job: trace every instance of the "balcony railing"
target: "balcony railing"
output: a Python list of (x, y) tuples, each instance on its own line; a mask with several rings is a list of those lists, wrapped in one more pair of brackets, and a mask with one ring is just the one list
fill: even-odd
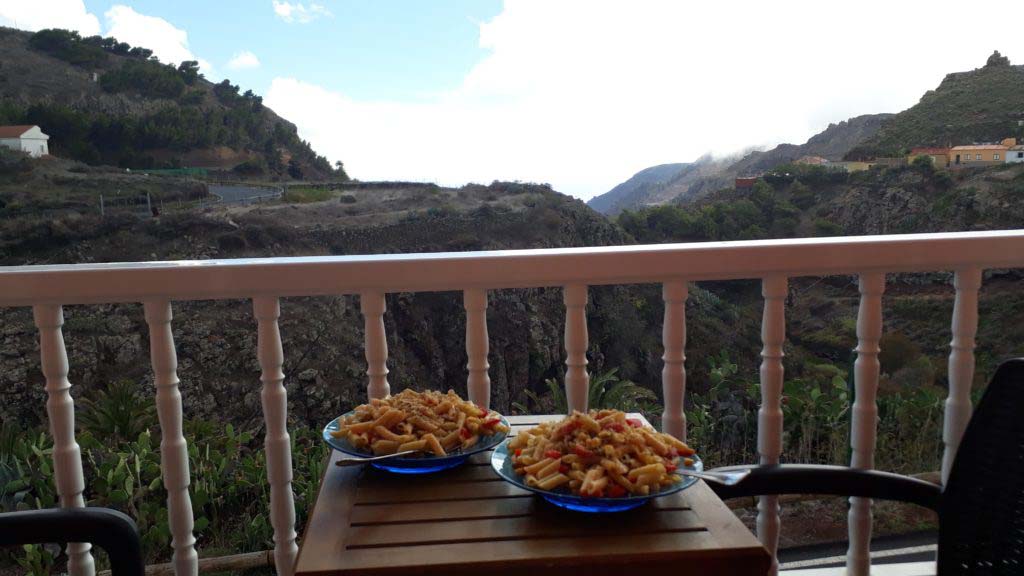
[[(1024, 267), (1024, 231), (1008, 231), (638, 246), (365, 256), (279, 258), (8, 267), (0, 270), (0, 306), (32, 306), (40, 340), (41, 363), (48, 395), (47, 410), (54, 439), (53, 461), (58, 494), (63, 507), (83, 506), (84, 480), (80, 451), (74, 436), (74, 405), (69, 393), (68, 362), (62, 335), (63, 305), (141, 302), (148, 325), (161, 433), (162, 476), (167, 492), (174, 565), (178, 575), (196, 574), (197, 564), (189, 490), (190, 478), (172, 330), (172, 301), (236, 298), (252, 299), (256, 325), (266, 433), (265, 444), (277, 573), (290, 576), (297, 550), (291, 482), (292, 472), (281, 340), (278, 327), (279, 301), (282, 297), (359, 294), (364, 322), (369, 397), (389, 394), (384, 294), (390, 292), (461, 290), (465, 296), (469, 398), (489, 405), (487, 290), (507, 288), (563, 287), (565, 304), (566, 392), (570, 408), (584, 410), (588, 393), (586, 305), (589, 285), (662, 283), (664, 300), (663, 355), (664, 430), (685, 440), (684, 398), (687, 282), (700, 280), (761, 279), (764, 302), (760, 378), (762, 401), (758, 416), (758, 451), (762, 463), (779, 463), (782, 445), (783, 344), (785, 337), (785, 300), (790, 277), (859, 274), (859, 304), (851, 442), (853, 467), (873, 468), (877, 418), (878, 357), (886, 273), (901, 272), (954, 271), (955, 300), (943, 438), (945, 446), (942, 470), (945, 479), (971, 413), (970, 390), (973, 377), (978, 294), (984, 269)], [(870, 571), (871, 501), (853, 497), (849, 513), (848, 573), (865, 576)], [(780, 520), (777, 497), (760, 498), (756, 532), (773, 554), (778, 544)], [(68, 544), (69, 570), (74, 576), (94, 573), (89, 544)]]

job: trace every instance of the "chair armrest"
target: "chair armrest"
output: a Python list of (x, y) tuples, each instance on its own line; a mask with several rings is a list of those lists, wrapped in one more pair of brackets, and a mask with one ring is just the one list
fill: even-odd
[(140, 576), (145, 572), (141, 548), (141, 542), (134, 522), (123, 513), (105, 508), (66, 508), (25, 511), (0, 514), (0, 546), (55, 542), (87, 542), (104, 549), (110, 557), (112, 576)]
[(750, 469), (752, 473), (734, 486), (724, 486), (712, 483), (707, 484), (723, 499), (747, 496), (793, 494), (818, 494), (844, 496), (853, 496), (909, 502), (937, 511), (942, 491), (940, 486), (916, 478), (872, 470), (866, 470), (837, 466), (813, 465), (788, 465), (738, 466), (718, 468), (712, 471), (732, 471)]

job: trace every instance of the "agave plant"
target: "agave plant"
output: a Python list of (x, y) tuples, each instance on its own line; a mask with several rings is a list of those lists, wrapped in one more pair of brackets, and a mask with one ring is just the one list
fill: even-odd
[(156, 425), (156, 411), (155, 404), (138, 393), (135, 384), (128, 380), (119, 380), (112, 383), (104, 390), (97, 391), (93, 397), (84, 398), (80, 403), (82, 407), (79, 418), (82, 428), (99, 438), (114, 438), (127, 441), (135, 440), (139, 435)]
[[(619, 378), (617, 374), (618, 367), (607, 371), (592, 375), (590, 381), (588, 395), (588, 409), (616, 409), (628, 412), (655, 412), (657, 400), (655, 393), (629, 380)], [(568, 404), (563, 385), (556, 378), (548, 378), (545, 382), (550, 400), (547, 402), (556, 413), (568, 413)], [(526, 390), (527, 403), (512, 403), (518, 412), (530, 413), (530, 404), (536, 410), (542, 410), (546, 403), (535, 391)]]

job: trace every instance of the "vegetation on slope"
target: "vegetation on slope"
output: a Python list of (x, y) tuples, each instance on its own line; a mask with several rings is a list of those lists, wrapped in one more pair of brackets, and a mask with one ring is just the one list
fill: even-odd
[[(34, 33), (25, 43), (26, 49), (48, 55), (62, 62), (48, 59), (49, 69), (68, 65), (99, 73), (99, 85), (87, 84), (87, 89), (100, 92), (83, 101), (30, 100), (9, 97), (0, 100), (0, 124), (39, 124), (50, 137), (50, 153), (94, 165), (105, 164), (129, 168), (171, 168), (181, 166), (186, 153), (225, 147), (235, 150), (247, 164), (243, 171), (248, 176), (266, 177), (317, 178), (328, 176), (347, 178), (341, 165), (333, 166), (296, 135), (295, 127), (262, 106), (262, 98), (249, 91), (242, 92), (228, 80), (213, 85), (202, 76), (195, 61), (184, 61), (177, 67), (159, 62), (149, 50), (98, 36), (82, 38), (75, 32), (50, 28)], [(97, 104), (114, 95), (125, 95), (131, 103), (128, 107)], [(5, 74), (0, 79), (9, 94), (17, 94), (20, 81)], [(19, 41), (22, 33), (10, 31), (5, 36), (11, 43)]]
[(1008, 137), (1024, 138), (1024, 128), (1018, 126), (1018, 120), (1024, 120), (1024, 66), (1014, 66), (996, 51), (984, 67), (971, 71), (947, 75), (937, 89), (926, 93), (917, 104), (886, 121), (878, 132), (848, 153), (847, 159), (865, 159), (906, 154), (912, 147), (927, 146), (946, 146), (998, 141)]

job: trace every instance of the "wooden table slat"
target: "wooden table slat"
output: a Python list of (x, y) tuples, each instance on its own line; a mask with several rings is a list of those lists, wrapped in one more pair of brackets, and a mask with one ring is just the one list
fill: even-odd
[[(604, 535), (623, 535), (622, 520), (613, 518), (595, 518), (584, 524), (577, 519), (547, 510), (539, 523), (537, 515), (495, 519), (466, 520), (459, 522), (446, 521), (402, 524), (398, 525), (375, 525), (355, 526), (350, 530), (346, 544), (347, 549), (436, 543), (564, 537), (592, 537)], [(707, 531), (703, 521), (692, 511), (671, 511), (651, 515), (651, 521), (645, 523), (641, 531), (631, 530), (630, 534), (693, 531)]]

